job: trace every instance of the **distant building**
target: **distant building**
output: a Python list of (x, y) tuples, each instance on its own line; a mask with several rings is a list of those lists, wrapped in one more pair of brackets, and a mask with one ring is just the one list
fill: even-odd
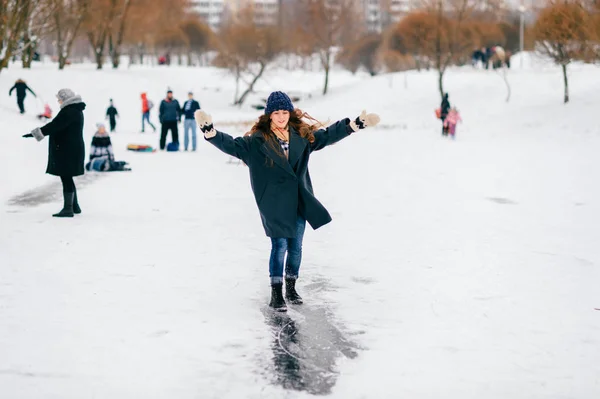
[(193, 0), (191, 3), (193, 11), (200, 15), (203, 19), (213, 30), (217, 31), (226, 18), (234, 18), (241, 11), (245, 9), (251, 8), (254, 15), (254, 23), (260, 26), (277, 24), (279, 20), (279, 8), (281, 4), (287, 3), (294, 0)]
[(214, 30), (214, 31), (218, 30), (221, 24), (226, 1), (228, 0), (192, 0), (191, 3), (191, 9), (195, 12), (200, 15), (204, 22), (208, 24), (210, 28)]
[(401, 18), (417, 7), (417, 0), (361, 0), (364, 14), (367, 31), (372, 32), (380, 32), (388, 26), (399, 22)]

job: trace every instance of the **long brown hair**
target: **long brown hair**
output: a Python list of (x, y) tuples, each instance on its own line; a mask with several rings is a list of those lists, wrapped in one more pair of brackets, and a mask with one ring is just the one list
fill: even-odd
[[(290, 118), (288, 124), (291, 127), (303, 138), (307, 139), (311, 143), (315, 142), (314, 132), (325, 125), (298, 108), (295, 108), (293, 112), (290, 112)], [(250, 131), (245, 134), (245, 136), (250, 136), (260, 132), (264, 136), (267, 143), (272, 146), (276, 150), (279, 146), (276, 135), (271, 131), (271, 120), (269, 114), (264, 114), (259, 117), (257, 122), (253, 126)], [(307, 121), (313, 122), (310, 125)]]

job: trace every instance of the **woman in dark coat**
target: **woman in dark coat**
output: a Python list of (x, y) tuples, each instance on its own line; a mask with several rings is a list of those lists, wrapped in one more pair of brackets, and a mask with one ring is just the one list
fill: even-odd
[(300, 267), (303, 236), (306, 222), (316, 229), (330, 222), (331, 217), (323, 205), (315, 198), (308, 169), (308, 162), (311, 153), (341, 140), (360, 129), (376, 125), (380, 118), (375, 114), (368, 114), (364, 111), (354, 120), (346, 119), (339, 121), (325, 129), (317, 130), (317, 124), (309, 125), (302, 118), (314, 120), (300, 110), (294, 108), (290, 98), (283, 92), (274, 92), (268, 98), (264, 115), (261, 115), (249, 133), (242, 137), (235, 138), (214, 129), (211, 117), (202, 110), (196, 111), (195, 118), (206, 139), (222, 151), (243, 161), (249, 168), (252, 188), (266, 234), (271, 238), (272, 244), (269, 266), (271, 289), (271, 306), (280, 312), (288, 310), (283, 295), (284, 259), (287, 251), (285, 270), (286, 299), (295, 304), (302, 304), (302, 299), (294, 289)]
[(31, 133), (24, 135), (24, 137), (35, 137), (37, 141), (43, 140), (44, 136), (49, 136), (49, 153), (46, 173), (61, 177), (63, 188), (64, 205), (62, 210), (52, 216), (57, 217), (71, 217), (82, 212), (78, 202), (76, 188), (72, 177), (84, 174), (84, 165), (85, 151), (83, 137), (83, 130), (84, 120), (83, 111), (86, 106), (82, 101), (81, 97), (69, 89), (62, 89), (56, 94), (61, 109), (54, 119), (43, 127), (34, 129)]

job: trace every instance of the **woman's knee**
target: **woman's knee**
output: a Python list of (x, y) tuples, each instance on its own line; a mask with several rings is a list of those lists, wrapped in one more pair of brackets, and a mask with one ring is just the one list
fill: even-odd
[(293, 239), (289, 239), (287, 243), (287, 249), (289, 254), (301, 254), (302, 252), (302, 242), (301, 240)]
[(288, 248), (288, 244), (286, 239), (284, 238), (272, 238), (272, 252), (278, 253), (281, 252), (285, 252)]

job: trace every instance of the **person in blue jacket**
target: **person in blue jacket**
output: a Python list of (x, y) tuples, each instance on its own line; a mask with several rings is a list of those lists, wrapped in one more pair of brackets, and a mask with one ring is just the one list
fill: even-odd
[(287, 307), (283, 296), (284, 268), (286, 289), (285, 298), (293, 304), (301, 304), (303, 300), (296, 290), (302, 254), (302, 244), (306, 221), (314, 230), (332, 221), (327, 209), (315, 198), (308, 169), (308, 163), (311, 154), (337, 142), (364, 128), (377, 125), (380, 119), (378, 115), (363, 112), (353, 120), (343, 119), (326, 128), (318, 129), (321, 125), (317, 123), (309, 124), (303, 119), (315, 120), (301, 110), (294, 107), (288, 95), (277, 90), (269, 96), (264, 113), (245, 136), (236, 138), (214, 129), (211, 116), (201, 110), (196, 111), (195, 118), (207, 141), (222, 151), (241, 160), (248, 166), (252, 188), (266, 234), (271, 240), (272, 245), (269, 266), (271, 289), (270, 306), (279, 311), (286, 311)]
[(192, 142), (192, 151), (196, 151), (197, 145), (196, 127), (196, 123), (194, 117), (194, 112), (200, 109), (200, 104), (193, 97), (193, 93), (190, 91), (188, 94), (188, 100), (184, 104), (183, 108), (184, 120), (184, 150), (188, 152), (189, 142), (189, 133), (191, 130)]

